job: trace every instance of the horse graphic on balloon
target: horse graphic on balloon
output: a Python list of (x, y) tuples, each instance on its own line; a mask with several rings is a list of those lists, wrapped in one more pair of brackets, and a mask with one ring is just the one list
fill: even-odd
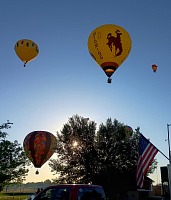
[(113, 47), (115, 47), (115, 51), (114, 53), (115, 57), (121, 55), (123, 50), (121, 41), (121, 37), (122, 33), (118, 30), (116, 30), (116, 37), (112, 36), (112, 33), (109, 33), (107, 36), (108, 41), (107, 45), (108, 45), (112, 53)]

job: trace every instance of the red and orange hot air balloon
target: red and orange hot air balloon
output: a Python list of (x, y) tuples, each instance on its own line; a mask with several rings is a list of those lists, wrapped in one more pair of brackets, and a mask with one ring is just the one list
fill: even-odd
[(55, 136), (49, 132), (45, 131), (33, 131), (26, 136), (23, 143), (23, 146), (27, 156), (31, 161), (36, 168), (41, 168), (42, 165), (52, 156), (55, 151), (57, 145), (57, 141)]
[(153, 64), (152, 67), (153, 72), (156, 72), (158, 67), (156, 64)]

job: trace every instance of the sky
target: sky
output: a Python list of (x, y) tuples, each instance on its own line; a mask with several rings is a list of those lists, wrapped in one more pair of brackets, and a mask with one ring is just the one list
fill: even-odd
[[(1, 29), (0, 30), (1, 57), (0, 72), (0, 124), (4, 123), (8, 120), (13, 123), (11, 129), (7, 129), (8, 136), (8, 140), (12, 141), (16, 140), (22, 145), (23, 141), (27, 134), (35, 130), (43, 130), (48, 131), (55, 135), (57, 131), (60, 131), (69, 118), (76, 114), (96, 122), (98, 126), (101, 122), (105, 123), (108, 118), (116, 119), (120, 122), (131, 126), (134, 130), (140, 126), (140, 132), (146, 137), (164, 154), (168, 157), (168, 140), (167, 124), (171, 124), (171, 62), (170, 58), (171, 50), (171, 11), (171, 0), (146, 0), (142, 1), (138, 0), (122, 0), (118, 1), (110, 0), (92, 0), (82, 1), (76, 0), (70, 1), (65, 0), (61, 1), (53, 0), (48, 1), (44, 0), (31, 0), (27, 1), (19, 0), (2, 0), (0, 8)], [(130, 35), (132, 42), (132, 46), (130, 54), (113, 75), (111, 84), (107, 84), (107, 77), (103, 71), (92, 58), (88, 51), (87, 43), (90, 33), (96, 28), (105, 24), (114, 24), (123, 27)], [(15, 53), (14, 46), (16, 42), (21, 39), (28, 39), (32, 40), (38, 44), (39, 50), (38, 56), (24, 67), (22, 62)], [(35, 175), (36, 170), (32, 165), (25, 182), (33, 182), (42, 181), (55, 178), (46, 162), (39, 171), (40, 175)], [(160, 166), (167, 166), (168, 160), (159, 152), (156, 156), (158, 163), (158, 168), (151, 177), (156, 183), (160, 183)], [(152, 64), (156, 64), (158, 67), (156, 74), (151, 69)]]

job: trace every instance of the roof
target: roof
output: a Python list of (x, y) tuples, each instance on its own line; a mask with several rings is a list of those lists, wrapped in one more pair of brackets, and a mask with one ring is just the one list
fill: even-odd
[(65, 186), (69, 187), (73, 187), (71, 188), (75, 187), (73, 188), (77, 187), (75, 188), (80, 187), (103, 187), (99, 185), (85, 184), (56, 184), (58, 185), (53, 185), (48, 187), (59, 187), (57, 186), (62, 187), (67, 187)]
[(153, 180), (146, 176), (145, 175), (144, 180), (146, 181), (155, 182)]

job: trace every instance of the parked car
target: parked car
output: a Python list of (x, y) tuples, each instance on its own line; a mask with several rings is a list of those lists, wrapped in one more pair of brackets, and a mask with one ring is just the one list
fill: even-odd
[(46, 188), (34, 197), (34, 200), (106, 200), (105, 193), (102, 186), (97, 185), (81, 184), (59, 184), (61, 185), (56, 185), (50, 186)]

